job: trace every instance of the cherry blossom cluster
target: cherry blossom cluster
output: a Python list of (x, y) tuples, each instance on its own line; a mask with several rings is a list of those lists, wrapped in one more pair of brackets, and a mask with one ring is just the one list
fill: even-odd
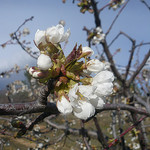
[(125, 0), (111, 0), (110, 3), (110, 8), (113, 8), (115, 10), (121, 6), (121, 5), (125, 3)]
[(105, 98), (112, 93), (114, 76), (112, 72), (108, 70), (110, 64), (102, 62), (97, 59), (89, 59), (89, 57), (95, 53), (90, 47), (82, 47), (82, 45), (78, 46), (78, 48), (76, 44), (70, 54), (66, 58), (61, 47), (60, 43), (68, 40), (70, 34), (70, 30), (64, 31), (64, 27), (59, 24), (47, 29), (46, 31), (42, 31), (38, 30), (35, 35), (35, 43), (41, 53), (37, 60), (37, 67), (31, 67), (28, 72), (35, 78), (39, 79), (39, 81), (43, 83), (47, 83), (49, 79), (54, 79), (55, 81), (54, 89), (51, 94), (55, 94), (58, 109), (61, 113), (66, 114), (73, 113), (77, 117), (81, 119), (85, 120), (94, 115), (96, 109), (102, 108), (105, 103)]
[(96, 29), (95, 27), (94, 35), (92, 39), (92, 44), (95, 44), (93, 45), (98, 44), (101, 42), (105, 39), (105, 35), (102, 30), (101, 27), (97, 27)]

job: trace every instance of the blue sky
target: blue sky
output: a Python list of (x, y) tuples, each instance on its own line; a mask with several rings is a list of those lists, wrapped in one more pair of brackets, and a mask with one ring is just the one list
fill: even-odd
[[(80, 12), (80, 8), (76, 4), (72, 4), (72, 0), (67, 0), (66, 4), (63, 4), (61, 0), (12, 0), (0, 0), (0, 21), (1, 19), (0, 28), (0, 45), (10, 39), (9, 34), (16, 30), (19, 25), (26, 19), (34, 15), (33, 21), (29, 22), (24, 26), (30, 29), (31, 34), (27, 38), (27, 40), (32, 41), (31, 45), (33, 49), (36, 49), (33, 42), (35, 33), (37, 29), (44, 30), (54, 25), (58, 24), (59, 20), (65, 20), (66, 23), (65, 30), (70, 27), (71, 31), (71, 35), (69, 39), (69, 42), (66, 48), (66, 54), (70, 52), (74, 46), (76, 42), (80, 45), (87, 46), (86, 37), (86, 33), (82, 30), (84, 26), (91, 28), (95, 27), (93, 15), (88, 13), (82, 14)], [(130, 36), (137, 40), (137, 43), (144, 42), (149, 42), (150, 38), (150, 11), (138, 0), (131, 0), (127, 6), (119, 17), (107, 38), (109, 44), (112, 39), (117, 34), (121, 31), (125, 32)], [(3, 49), (0, 46), (0, 72), (5, 71), (10, 68), (17, 64), (22, 67), (27, 64), (31, 65), (37, 62), (30, 57), (18, 46), (16, 45), (7, 46), (7, 47)], [(119, 64), (126, 65), (128, 58), (128, 52), (130, 48), (131, 44), (127, 39), (122, 36), (114, 44), (111, 48), (110, 47), (112, 54), (116, 49), (121, 48), (121, 53), (115, 56), (115, 62)], [(104, 33), (106, 32), (114, 18), (119, 10), (115, 11), (106, 9), (101, 13), (102, 25)], [(140, 51), (140, 61), (142, 59), (149, 48), (149, 46), (144, 46)], [(98, 0), (100, 7), (104, 6), (110, 0)], [(11, 79), (0, 79), (0, 85), (5, 82), (11, 82)], [(15, 75), (13, 81), (19, 77)], [(101, 46), (98, 46), (98, 47), (101, 52)], [(95, 50), (95, 46), (91, 48)]]

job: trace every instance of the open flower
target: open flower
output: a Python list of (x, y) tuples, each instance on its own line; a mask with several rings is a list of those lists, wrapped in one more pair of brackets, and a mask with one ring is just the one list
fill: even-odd
[[(81, 119), (85, 120), (90, 117), (94, 115), (95, 113), (95, 108), (88, 100), (86, 96), (85, 98), (86, 93), (85, 91), (85, 87), (81, 85), (82, 86), (78, 86), (78, 84), (77, 84), (71, 89), (70, 90), (68, 96), (69, 96), (70, 102), (73, 108), (73, 112), (75, 116)], [(89, 91), (86, 92), (90, 93), (91, 92), (92, 94), (92, 91), (87, 92)], [(89, 90), (91, 89), (92, 90), (90, 87)], [(79, 92), (83, 91), (82, 92), (82, 93)]]
[(94, 85), (94, 88), (97, 88), (95, 90), (95, 94), (99, 96), (106, 96), (111, 94), (113, 90), (113, 86), (112, 82), (105, 82), (107, 83), (103, 83)]
[(78, 88), (79, 86), (79, 91), (83, 96), (87, 100), (97, 109), (102, 108), (105, 103), (105, 101), (104, 103), (105, 98), (101, 96), (101, 97), (96, 95), (94, 87), (90, 85), (79, 85)]
[(104, 64), (97, 59), (93, 59), (89, 61), (88, 60), (86, 67), (87, 67), (87, 71), (97, 73), (103, 70), (104, 68)]
[(96, 85), (98, 83), (113, 82), (114, 80), (114, 76), (112, 72), (105, 70), (100, 72), (95, 76), (94, 75), (93, 80), (92, 85)]
[(69, 28), (65, 34), (64, 31), (64, 27), (60, 24), (59, 24), (56, 26), (51, 27), (46, 30), (46, 37), (47, 41), (53, 43), (51, 44), (56, 44), (62, 42), (67, 41), (70, 35), (70, 30)]
[(102, 71), (98, 73), (94, 78), (93, 76), (92, 86), (93, 84), (93, 89), (95, 90), (95, 94), (99, 96), (106, 96), (111, 94), (113, 90), (113, 85), (112, 83), (114, 79), (114, 76), (112, 72), (105, 70), (106, 71)]
[(62, 95), (61, 100), (58, 100), (57, 103), (57, 107), (60, 112), (64, 114), (68, 114), (72, 112), (72, 107), (70, 102), (63, 96)]
[(44, 54), (42, 54), (38, 57), (37, 62), (38, 68), (41, 70), (47, 70), (53, 66), (52, 62), (50, 57)]
[(73, 107), (73, 112), (74, 114), (77, 118), (85, 120), (89, 118), (90, 117), (92, 117), (95, 113), (95, 108), (90, 102), (82, 100), (78, 100), (78, 103), (74, 106)]

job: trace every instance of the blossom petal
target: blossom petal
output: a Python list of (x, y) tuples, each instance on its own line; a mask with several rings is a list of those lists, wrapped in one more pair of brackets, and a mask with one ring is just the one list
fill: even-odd
[(90, 117), (92, 117), (95, 113), (95, 107), (90, 103), (86, 101), (82, 101), (80, 100), (77, 106), (73, 108), (73, 112), (74, 114), (77, 118), (85, 120), (89, 118)]
[(45, 35), (45, 31), (42, 31), (38, 29), (36, 33), (35, 34), (35, 40), (34, 38), (35, 43), (37, 46), (42, 43), (44, 46), (46, 44)]
[(62, 97), (60, 102), (58, 99), (57, 103), (57, 107), (60, 112), (64, 114), (68, 114), (72, 112), (72, 107), (69, 101), (63, 96)]
[(49, 56), (45, 55), (46, 54), (42, 54), (38, 57), (37, 62), (38, 68), (41, 70), (47, 70), (53, 66), (52, 62)]
[(112, 82), (114, 80), (114, 76), (112, 72), (105, 70), (106, 71), (102, 71), (97, 74), (93, 79), (92, 85), (99, 83), (110, 82)]
[(96, 95), (93, 95), (93, 97), (91, 97), (90, 102), (96, 109), (98, 109), (102, 108), (105, 103), (104, 100), (105, 99)]
[(89, 57), (93, 55), (94, 53), (94, 51), (89, 47), (82, 47), (82, 53), (87, 53), (88, 54), (87, 57)]
[(87, 62), (87, 70), (91, 72), (97, 73), (103, 70), (104, 68), (104, 64), (97, 59), (93, 59)]
[(112, 82), (109, 82), (105, 83), (97, 84), (96, 87), (95, 94), (99, 96), (106, 96), (111, 94), (113, 90), (113, 86)]

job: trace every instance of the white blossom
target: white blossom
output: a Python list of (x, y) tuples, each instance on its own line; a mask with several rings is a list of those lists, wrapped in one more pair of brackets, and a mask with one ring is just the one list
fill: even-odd
[(41, 70), (47, 70), (53, 66), (52, 62), (49, 56), (45, 55), (46, 54), (42, 54), (38, 57), (37, 62), (38, 68)]
[(63, 96), (62, 95), (61, 100), (58, 100), (57, 103), (57, 107), (60, 112), (64, 114), (68, 114), (72, 112), (72, 107), (70, 102)]
[(98, 44), (104, 40), (105, 38), (105, 34), (101, 33), (99, 33), (93, 37), (92, 42), (94, 44)]
[(100, 26), (99, 26), (98, 27), (97, 26), (95, 30), (98, 34), (102, 33), (102, 30)]
[(93, 86), (87, 85), (79, 85), (79, 91), (83, 96), (83, 97), (87, 98), (85, 99), (87, 100), (97, 109), (98, 109), (102, 108), (105, 103), (104, 102), (104, 97), (97, 96), (95, 93), (95, 88), (94, 90)]
[[(75, 116), (81, 119), (85, 120), (90, 117), (94, 115), (95, 111), (95, 107), (88, 101), (87, 97), (85, 97), (85, 95), (88, 96), (85, 94), (87, 94), (85, 90), (84, 86), (78, 86), (78, 84), (74, 84), (76, 85), (71, 89), (70, 90), (68, 95), (70, 100), (70, 102), (73, 108), (73, 112)], [(89, 90), (91, 89), (92, 90), (92, 88), (90, 88), (90, 86), (89, 85)], [(91, 93), (93, 92), (91, 91), (90, 91), (88, 92)], [(82, 92), (82, 93), (79, 92), (83, 91)]]
[(78, 84), (75, 84), (73, 88), (70, 89), (68, 94), (69, 100), (72, 102), (70, 103), (74, 103), (75, 100), (79, 98), (78, 97), (76, 94), (78, 90)]
[(93, 95), (93, 87), (89, 85), (79, 85), (78, 88), (79, 92), (85, 97), (88, 99), (90, 99), (90, 96)]
[(88, 55), (87, 56), (89, 57), (93, 55), (94, 53), (94, 51), (89, 47), (82, 47), (82, 53), (87, 53)]
[(98, 109), (102, 108), (105, 103), (105, 101), (104, 103), (105, 98), (101, 96), (98, 96), (95, 94), (91, 96), (90, 99), (90, 103), (97, 109)]
[(104, 64), (97, 59), (93, 59), (89, 61), (88, 61), (86, 66), (88, 71), (92, 72), (97, 73), (103, 70), (104, 68)]
[(105, 39), (105, 35), (102, 30), (100, 26), (99, 26), (97, 27), (96, 27), (94, 31), (95, 31), (95, 34), (93, 38), (92, 39), (92, 44), (95, 44), (93, 45), (98, 44), (101, 42)]
[(112, 72), (106, 70), (99, 72), (95, 77), (94, 75), (93, 79), (92, 85), (94, 85), (98, 83), (102, 83), (115, 81), (114, 80), (114, 76)]
[(52, 43), (53, 44), (58, 44), (56, 43), (67, 41), (70, 35), (70, 30), (69, 28), (65, 34), (64, 31), (64, 27), (60, 24), (59, 24), (56, 26), (51, 27), (46, 30), (46, 35), (47, 41)]
[(90, 117), (92, 117), (95, 113), (95, 108), (90, 102), (82, 100), (78, 100), (77, 106), (76, 104), (73, 108), (73, 110), (74, 114), (77, 118), (85, 120), (89, 118)]
[(39, 28), (35, 34), (35, 38), (34, 41), (37, 46), (42, 43), (42, 45), (45, 45), (46, 44), (45, 35), (45, 31), (39, 30)]
[(110, 64), (111, 63), (107, 62), (102, 63), (104, 64), (104, 70), (110, 69)]
[(111, 7), (115, 10), (121, 6), (121, 5), (125, 3), (125, 0), (121, 0), (115, 3), (113, 2), (115, 1), (111, 0), (110, 3), (112, 3)]
[(23, 35), (24, 36), (25, 36), (29, 34), (30, 34), (30, 32), (28, 28), (24, 28), (22, 33)]
[(135, 143), (134, 141), (133, 145), (133, 149), (140, 149), (140, 144), (139, 143)]
[(108, 82), (104, 83), (98, 84), (95, 86), (93, 87), (96, 87), (95, 92), (96, 95), (101, 96), (106, 96), (111, 94), (113, 90), (113, 86), (112, 82)]

